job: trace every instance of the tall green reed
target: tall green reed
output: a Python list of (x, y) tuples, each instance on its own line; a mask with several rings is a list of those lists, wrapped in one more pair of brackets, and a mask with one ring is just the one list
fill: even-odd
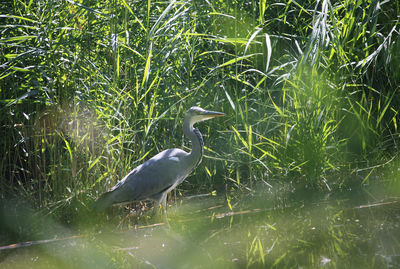
[(336, 174), (362, 166), (368, 166), (391, 157), (398, 141), (398, 86), (399, 6), (397, 2), (329, 1), (295, 1), (230, 1), (154, 2), (106, 1), (101, 4), (41, 1), (14, 1), (11, 10), (2, 3), (1, 71), (0, 78), (2, 111), (3, 161), (0, 167), (2, 195), (11, 190), (41, 205), (54, 208), (65, 206), (87, 208), (90, 201), (121, 178), (132, 168), (162, 149), (176, 146), (190, 149), (181, 132), (181, 119), (186, 109), (193, 105), (225, 111), (227, 116), (225, 120), (198, 125), (205, 135), (206, 155), (201, 167), (180, 190), (197, 189), (203, 192), (226, 191), (237, 188), (250, 191), (261, 185), (266, 188), (282, 181), (313, 187), (332, 189), (338, 182)]

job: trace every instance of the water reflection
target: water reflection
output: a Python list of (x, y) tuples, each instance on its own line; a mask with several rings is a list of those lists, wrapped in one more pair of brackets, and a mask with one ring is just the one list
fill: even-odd
[(230, 200), (232, 211), (223, 197), (201, 197), (180, 201), (169, 208), (168, 213), (170, 228), (162, 224), (152, 225), (152, 220), (145, 216), (134, 219), (125, 218), (124, 224), (117, 229), (116, 220), (109, 219), (111, 223), (102, 222), (87, 228), (79, 238), (67, 238), (24, 248), (0, 250), (0, 268), (7, 268), (137, 268), (269, 268), (273, 267), (284, 268), (400, 268), (400, 262), (400, 199), (386, 194), (384, 190), (378, 188), (325, 194), (307, 191), (288, 194), (270, 194), (260, 193)]

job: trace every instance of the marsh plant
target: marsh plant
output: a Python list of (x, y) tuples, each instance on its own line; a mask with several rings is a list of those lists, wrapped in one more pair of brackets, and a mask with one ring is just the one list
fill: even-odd
[[(184, 112), (193, 105), (226, 113), (225, 119), (199, 126), (206, 139), (205, 157), (200, 167), (170, 198), (177, 198), (201, 193), (223, 195), (229, 207), (243, 195), (250, 194), (261, 188), (267, 197), (281, 189), (292, 191), (305, 189), (317, 192), (329, 192), (381, 181), (378, 172), (398, 164), (400, 88), (399, 1), (284, 1), (280, 0), (240, 1), (91, 1), (7, 0), (0, 3), (0, 78), (1, 126), (0, 199), (23, 201), (33, 208), (43, 210), (61, 221), (73, 224), (89, 211), (92, 202), (140, 163), (164, 149), (174, 147), (189, 148), (181, 128)], [(248, 246), (248, 263), (252, 262), (262, 243), (256, 237)], [(390, 177), (389, 184), (399, 191), (398, 177)]]

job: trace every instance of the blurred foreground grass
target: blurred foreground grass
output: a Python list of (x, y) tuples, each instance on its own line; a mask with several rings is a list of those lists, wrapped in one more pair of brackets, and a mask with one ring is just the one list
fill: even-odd
[[(170, 226), (156, 222), (146, 214), (139, 217), (125, 213), (111, 218), (107, 215), (89, 215), (79, 220), (80, 224), (74, 228), (55, 223), (50, 217), (31, 212), (15, 211), (21, 214), (18, 219), (6, 218), (3, 210), (2, 223), (7, 225), (8, 230), (17, 232), (30, 227), (31, 231), (23, 237), (36, 240), (51, 239), (49, 243), (41, 241), (31, 246), (4, 249), (0, 250), (0, 268), (299, 268), (397, 268), (400, 264), (400, 245), (398, 239), (400, 235), (400, 197), (391, 189), (379, 185), (362, 189), (326, 193), (314, 192), (258, 192), (238, 198), (239, 194), (227, 204), (226, 199), (220, 196), (196, 197), (182, 200), (168, 208), (168, 215)], [(29, 227), (36, 221), (40, 225)]]

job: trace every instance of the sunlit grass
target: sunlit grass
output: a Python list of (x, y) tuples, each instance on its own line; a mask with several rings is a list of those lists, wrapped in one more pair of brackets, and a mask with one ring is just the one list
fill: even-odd
[[(319, 267), (326, 261), (328, 267), (380, 266), (384, 255), (362, 261), (350, 259), (349, 253), (363, 245), (362, 235), (353, 239), (354, 230), (345, 228), (346, 211), (339, 205), (319, 210), (283, 209), (288, 194), (304, 191), (299, 199), (311, 192), (324, 193), (373, 184), (385, 177), (385, 188), (393, 197), (399, 194), (398, 163), (400, 89), (399, 20), (400, 7), (398, 1), (207, 1), (133, 2), (25, 1), (1, 2), (0, 29), (0, 79), (1, 127), (0, 198), (16, 202), (16, 208), (25, 203), (53, 221), (48, 226), (60, 225), (73, 234), (78, 230), (91, 234), (79, 245), (91, 253), (106, 253), (107, 265), (119, 267), (126, 262), (146, 266), (148, 259), (109, 242), (90, 241), (98, 230), (130, 229), (137, 225), (151, 225), (154, 219), (144, 210), (129, 211), (121, 206), (99, 216), (91, 215), (91, 203), (135, 167), (163, 149), (175, 147), (191, 150), (181, 130), (183, 114), (193, 105), (225, 112), (225, 119), (198, 125), (205, 138), (205, 157), (201, 165), (170, 197), (172, 226), (179, 233), (187, 233), (186, 244), (197, 251), (184, 253), (182, 265), (202, 262), (223, 267)], [(264, 208), (271, 205), (272, 214), (254, 212), (218, 218), (218, 214), (249, 209), (244, 206), (247, 195), (261, 193)], [(220, 210), (186, 207), (184, 198), (198, 193), (217, 197)], [(33, 240), (37, 230), (16, 231), (2, 238)], [(67, 268), (81, 263), (57, 258), (49, 253), (49, 264)], [(323, 215), (327, 223), (316, 227), (317, 215)], [(200, 245), (193, 246), (189, 238), (199, 239)], [(161, 234), (154, 242), (168, 240)], [(143, 248), (144, 252), (150, 248), (150, 243)], [(274, 200), (264, 200), (272, 194)]]
[[(180, 117), (189, 106), (218, 107), (229, 115), (225, 122), (212, 123), (210, 127), (201, 126), (206, 134), (207, 156), (213, 156), (192, 179), (195, 185), (202, 185), (203, 171), (217, 182), (207, 182), (210, 191), (224, 187), (252, 189), (254, 181), (261, 180), (267, 182), (287, 175), (303, 186), (334, 189), (338, 182), (330, 182), (329, 175), (348, 168), (348, 162), (355, 158), (358, 165), (368, 159), (375, 163), (385, 154), (373, 154), (389, 148), (398, 138), (398, 86), (389, 79), (397, 68), (392, 63), (385, 69), (380, 64), (398, 59), (394, 49), (398, 43), (395, 19), (387, 21), (394, 26), (383, 23), (399, 5), (387, 2), (379, 9), (372, 3), (331, 2), (290, 4), (279, 10), (280, 3), (252, 2), (245, 6), (234, 6), (221, 3), (190, 3), (176, 2), (157, 4), (150, 1), (136, 6), (124, 1), (119, 5), (89, 7), (68, 2), (42, 6), (16, 4), (13, 11), (4, 15), (2, 46), (6, 68), (1, 75), (2, 87), (11, 91), (2, 91), (6, 112), (12, 116), (7, 119), (10, 133), (3, 142), (10, 154), (2, 169), (4, 176), (9, 171), (15, 171), (7, 176), (12, 187), (18, 182), (26, 196), (47, 205), (80, 196), (96, 196), (125, 175), (133, 167), (164, 148), (183, 145)], [(387, 82), (378, 84), (371, 76), (386, 77)], [(47, 25), (45, 30), (37, 25)], [(167, 131), (174, 136), (164, 136)]]

